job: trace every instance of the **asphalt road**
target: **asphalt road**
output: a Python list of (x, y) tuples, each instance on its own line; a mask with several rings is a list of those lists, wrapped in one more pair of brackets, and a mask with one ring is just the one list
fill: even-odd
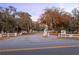
[[(55, 55), (67, 55), (65, 54), (70, 55), (79, 54), (79, 40), (73, 39), (58, 39), (56, 36), (42, 37), (42, 33), (37, 33), (33, 35), (26, 35), (12, 38), (4, 40), (0, 40), (0, 54), (3, 55), (1, 54), (8, 55), (14, 54), (14, 55), (18, 54), (22, 54), (25, 55), (23, 54), (30, 55), (28, 54), (33, 55), (46, 55), (44, 54), (48, 55), (52, 54), (53, 55), (57, 54)], [(38, 49), (32, 50), (31, 48), (40, 48), (40, 49)], [(50, 46), (55, 47), (57, 48), (48, 48), (49, 47), (52, 47)], [(9, 51), (12, 49), (14, 49), (14, 51)], [(72, 46), (78, 46), (76, 47), (70, 47)], [(66, 46), (71, 46), (69, 47), (64, 47)], [(61, 47), (58, 46), (64, 46), (62, 47), (64, 48)], [(31, 49), (30, 51), (29, 49), (29, 47)], [(45, 49), (41, 49), (41, 48), (44, 48)], [(45, 48), (43, 47), (47, 47), (47, 48)], [(7, 50), (7, 52), (4, 51)], [(60, 47), (59, 48), (58, 48), (56, 47)]]
[(75, 48), (60, 48), (52, 49), (48, 49), (36, 50), (29, 50), (27, 51), (28, 50), (24, 51), (20, 51), (8, 52), (0, 52), (0, 55), (79, 55), (79, 48), (77, 47)]

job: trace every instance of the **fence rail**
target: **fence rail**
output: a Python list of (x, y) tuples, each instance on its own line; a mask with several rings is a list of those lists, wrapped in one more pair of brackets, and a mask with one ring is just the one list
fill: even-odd
[(69, 38), (67, 37), (72, 38), (79, 38), (79, 34), (58, 34), (58, 37), (62, 37), (67, 38), (65, 37)]
[(18, 35), (17, 33), (2, 33), (4, 34), (0, 34), (0, 37), (14, 37)]

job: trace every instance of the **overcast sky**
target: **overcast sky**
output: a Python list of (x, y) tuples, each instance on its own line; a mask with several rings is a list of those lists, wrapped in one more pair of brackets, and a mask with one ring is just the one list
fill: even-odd
[(48, 8), (57, 7), (64, 8), (66, 11), (71, 12), (72, 10), (73, 9), (79, 6), (78, 5), (77, 3), (64, 3), (66, 4), (62, 3), (0, 3), (0, 7), (4, 7), (13, 6), (18, 9), (16, 10), (19, 11), (27, 12), (32, 15), (32, 19), (35, 21), (36, 21), (38, 17), (42, 14), (43, 10), (43, 9)]

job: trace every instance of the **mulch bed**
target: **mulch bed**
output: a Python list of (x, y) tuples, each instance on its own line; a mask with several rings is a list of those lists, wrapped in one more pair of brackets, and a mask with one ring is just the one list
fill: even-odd
[(50, 33), (51, 36), (58, 36), (58, 34), (56, 33)]

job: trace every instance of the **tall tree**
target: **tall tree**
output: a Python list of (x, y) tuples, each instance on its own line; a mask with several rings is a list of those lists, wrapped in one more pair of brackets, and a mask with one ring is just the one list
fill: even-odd
[(73, 16), (75, 21), (74, 22), (76, 25), (78, 33), (79, 31), (79, 8), (75, 8), (72, 10)]
[(31, 15), (29, 13), (21, 12), (17, 12), (16, 15), (18, 15), (20, 20), (19, 21), (19, 27), (23, 30), (27, 30), (28, 33), (30, 29), (31, 29), (32, 23)]
[[(0, 8), (0, 16), (2, 29), (1, 30), (5, 32), (13, 32), (15, 30), (13, 30), (15, 27), (16, 26), (15, 23), (17, 22), (13, 19), (16, 19), (10, 14), (9, 10), (10, 12), (11, 10), (9, 7), (3, 8), (4, 7)], [(15, 25), (15, 26), (14, 26), (14, 25)]]
[[(58, 31), (58, 33), (61, 29), (68, 29), (66, 28), (68, 25), (70, 17), (71, 18), (70, 14), (63, 10), (63, 9), (52, 7), (54, 8), (52, 8), (48, 9), (50, 8), (45, 9), (45, 10), (44, 14), (42, 14), (40, 19), (42, 23), (44, 23), (48, 25), (50, 27), (48, 28), (53, 28), (53, 29)], [(63, 27), (64, 28), (62, 28), (62, 27)]]

